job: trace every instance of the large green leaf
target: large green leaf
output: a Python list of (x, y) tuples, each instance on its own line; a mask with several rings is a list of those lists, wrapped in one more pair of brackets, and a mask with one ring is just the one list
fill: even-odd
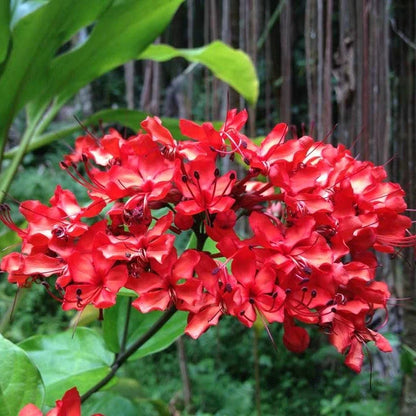
[(139, 409), (132, 401), (128, 399), (112, 393), (106, 391), (104, 392), (99, 392), (95, 394), (85, 402), (82, 406), (82, 414), (89, 415), (99, 413), (110, 416), (113, 415), (132, 416), (136, 416), (140, 414)]
[[(137, 387), (140, 387), (136, 380), (136, 391), (131, 396), (133, 397), (126, 397), (123, 391), (116, 388), (123, 383), (118, 383), (114, 387), (118, 390), (105, 391), (96, 393), (89, 398), (82, 406), (82, 413), (88, 415), (98, 413), (110, 416), (113, 415), (132, 416), (136, 416), (143, 413), (143, 407), (142, 403), (151, 405), (158, 416), (169, 416), (170, 414), (168, 405), (160, 399), (143, 398), (138, 395)], [(126, 380), (125, 378), (120, 381)]]
[(40, 374), (38, 370), (23, 350), (0, 335), (0, 397), (0, 416), (16, 416), (21, 408), (28, 403), (32, 403), (38, 406), (42, 405), (44, 394), (44, 388)]
[(46, 70), (48, 82), (43, 94), (34, 102), (33, 107), (41, 107), (43, 103), (49, 101), (51, 96), (55, 96), (58, 102), (64, 102), (73, 95), (82, 87), (106, 72), (140, 55), (157, 36), (162, 33), (183, 0), (119, 0), (114, 2), (102, 15), (95, 25), (87, 41), (79, 47), (56, 57)]
[[(171, 415), (168, 404), (160, 399), (153, 399), (145, 396), (148, 389), (145, 388), (147, 381), (145, 377), (140, 380), (123, 377), (118, 379), (117, 383), (112, 386), (108, 391), (109, 394), (115, 394), (129, 400), (136, 405), (138, 409), (142, 410), (137, 412), (136, 414), (143, 414), (143, 403), (152, 405), (156, 413), (160, 416), (167, 416)], [(100, 405), (91, 409), (88, 407), (89, 412), (94, 411), (100, 411), (105, 414), (112, 415), (120, 412), (107, 412), (107, 409), (102, 409)], [(93, 395), (90, 400), (94, 399), (99, 402), (99, 395)]]
[(5, 0), (0, 3), (0, 65), (6, 57), (9, 46), (10, 34), (9, 24), (10, 18), (10, 5), (9, 1)]
[(189, 49), (176, 49), (171, 46), (160, 44), (151, 45), (137, 58), (144, 59), (150, 59), (161, 62), (169, 60), (176, 57), (182, 57), (192, 62), (200, 63), (208, 67), (213, 73), (217, 77), (230, 85), (245, 98), (249, 103), (253, 104), (257, 101), (259, 89), (259, 83), (254, 66), (248, 55), (240, 50), (236, 50), (232, 48), (220, 41), (215, 41), (210, 44), (201, 48)]
[[(127, 312), (127, 308), (131, 308), (130, 313), (130, 317), (125, 347), (127, 348), (149, 330), (156, 321), (162, 316), (163, 312), (156, 311), (145, 314), (143, 314), (130, 306), (129, 297), (118, 297), (116, 305), (104, 311), (103, 332), (104, 339), (109, 349), (114, 352), (119, 352), (122, 343)], [(130, 359), (136, 359), (161, 351), (171, 345), (179, 336), (183, 334), (186, 323), (186, 312), (177, 311), (162, 328), (145, 343)]]
[[(41, 135), (33, 139), (27, 149), (27, 152), (29, 152), (50, 144), (56, 141), (70, 136), (75, 133), (79, 134), (83, 133), (83, 126), (89, 127), (96, 126), (105, 127), (112, 124), (118, 124), (129, 128), (135, 132), (140, 131), (140, 124), (148, 115), (147, 113), (135, 110), (125, 109), (110, 109), (108, 110), (101, 110), (82, 120), (82, 125), (76, 122), (62, 126), (58, 129), (52, 131)], [(180, 132), (178, 119), (161, 117), (162, 123), (171, 133), (175, 139), (180, 140), (185, 138)], [(12, 158), (17, 152), (18, 148), (16, 147), (5, 153), (4, 158)], [(218, 130), (224, 122), (217, 121), (212, 123)]]
[[(59, 49), (76, 31), (94, 21), (99, 13), (106, 9), (111, 0), (91, 0), (87, 2), (83, 0), (50, 0), (46, 2), (33, 2), (18, 3), (12, 19), (17, 20), (14, 24), (11, 36), (11, 49), (7, 60), (4, 64), (0, 79), (0, 127), (0, 132), (7, 129), (17, 113), (28, 101), (46, 90), (49, 74), (47, 68)], [(30, 7), (33, 3), (37, 8)], [(22, 13), (21, 8), (25, 9)]]
[(62, 397), (66, 390), (76, 385), (81, 395), (84, 393), (109, 373), (114, 356), (106, 347), (102, 338), (98, 333), (88, 328), (78, 328), (73, 335), (71, 331), (50, 335), (35, 336), (28, 339), (18, 345), (26, 352), (39, 369), (42, 375), (46, 390), (45, 403), (49, 406), (53, 406), (57, 398)]

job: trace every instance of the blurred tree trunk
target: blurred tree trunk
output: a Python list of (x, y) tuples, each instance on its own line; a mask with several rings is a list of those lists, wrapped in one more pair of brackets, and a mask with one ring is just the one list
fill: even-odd
[(135, 68), (135, 61), (131, 61), (124, 64), (124, 72), (125, 88), (126, 104), (128, 109), (134, 109), (134, 90)]
[[(247, 51), (250, 56), (252, 60), (254, 65), (257, 66), (257, 42), (260, 34), (258, 34), (260, 14), (259, 15), (260, 6), (259, 2), (255, 0), (246, 0), (245, 14), (246, 28), (246, 39)], [(248, 124), (249, 135), (252, 137), (256, 137), (256, 111), (255, 106), (249, 105), (248, 110), (249, 117)]]
[[(193, 48), (194, 46), (194, 0), (188, 0), (187, 3), (187, 48)], [(192, 116), (193, 100), (193, 95), (194, 77), (192, 72), (188, 75), (187, 86), (187, 99), (186, 118), (191, 120)]]
[(381, 165), (387, 161), (389, 153), (389, 140), (391, 132), (389, 69), (389, 33), (388, 26), (389, 2), (380, 2), (372, 0), (358, 0), (352, 1), (342, 0), (338, 3), (339, 27), (339, 36), (337, 50), (334, 55), (334, 68), (332, 72), (335, 83), (334, 88), (337, 107), (338, 121), (336, 136), (348, 146), (354, 145), (352, 150), (363, 159), (369, 159)]
[[(415, 171), (416, 149), (416, 81), (415, 77), (416, 71), (416, 25), (415, 21), (416, 9), (416, 1), (408, 0), (403, 2), (392, 10), (392, 16), (390, 20), (392, 49), (391, 61), (395, 82), (393, 86), (394, 101), (392, 123), (394, 140), (392, 141), (393, 151), (399, 156), (392, 162), (393, 173), (400, 182), (407, 193), (407, 203), (410, 208), (416, 208), (416, 184)], [(403, 269), (399, 269), (397, 274), (402, 277), (401, 291), (400, 296), (410, 299), (402, 302), (404, 327), (402, 342), (416, 351), (416, 280), (414, 251), (410, 250), (405, 253), (405, 264)], [(412, 416), (416, 414), (416, 372), (414, 368), (412, 373), (404, 375), (401, 409), (400, 416)], [(416, 220), (416, 212), (409, 212), (412, 219)]]
[(331, 93), (332, 89), (331, 83), (332, 67), (332, 31), (333, 5), (332, 0), (307, 0), (305, 16), (305, 45), (308, 99), (308, 106), (309, 124), (316, 126), (316, 137), (321, 140), (333, 130)]
[[(151, 114), (158, 114), (160, 109), (160, 81), (161, 77), (160, 72), (160, 65), (158, 62), (146, 60), (143, 64), (143, 70), (144, 74), (143, 87), (141, 94), (140, 101), (140, 109)], [(155, 41), (155, 43), (160, 43), (160, 38)]]
[(292, 54), (293, 50), (292, 43), (293, 45), (292, 37), (293, 39), (292, 26), (292, 7), (291, 0), (287, 0), (284, 4), (280, 17), (280, 34), (281, 56), (281, 75), (282, 81), (280, 99), (280, 119), (286, 123), (291, 124), (292, 97)]
[(180, 371), (183, 387), (183, 397), (185, 408), (185, 410), (189, 411), (191, 406), (191, 397), (192, 393), (187, 360), (186, 353), (183, 336), (181, 336), (176, 341), (178, 356)]

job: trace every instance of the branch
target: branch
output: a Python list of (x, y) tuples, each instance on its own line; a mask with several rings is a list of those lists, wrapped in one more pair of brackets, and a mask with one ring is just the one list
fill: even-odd
[(395, 33), (411, 48), (415, 50), (416, 50), (416, 43), (410, 40), (410, 38), (403, 33), (405, 32), (403, 32), (397, 28), (395, 20), (392, 18), (390, 18), (390, 21), (391, 27), (394, 33)]
[(165, 312), (160, 318), (159, 320), (154, 323), (152, 327), (127, 349), (116, 357), (111, 367), (111, 371), (100, 381), (83, 395), (81, 397), (81, 402), (83, 402), (89, 398), (92, 394), (96, 392), (108, 383), (115, 375), (118, 370), (128, 359), (132, 355), (145, 343), (162, 328), (165, 323), (173, 316), (177, 309), (173, 306)]

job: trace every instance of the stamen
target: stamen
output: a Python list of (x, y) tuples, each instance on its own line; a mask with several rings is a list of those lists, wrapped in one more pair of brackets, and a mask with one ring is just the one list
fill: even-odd
[(0, 204), (0, 221), (1, 221), (9, 228), (18, 234), (21, 238), (27, 235), (28, 233), (24, 230), (20, 229), (14, 222), (11, 217), (10, 212), (10, 207), (6, 204)]

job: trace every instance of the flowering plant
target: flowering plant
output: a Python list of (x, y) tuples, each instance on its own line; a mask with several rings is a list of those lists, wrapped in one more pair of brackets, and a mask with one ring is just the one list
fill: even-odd
[[(379, 333), (368, 327), (376, 310), (385, 310), (390, 294), (386, 284), (375, 280), (378, 263), (375, 252), (394, 253), (395, 249), (415, 245), (416, 237), (408, 233), (412, 222), (405, 214), (404, 192), (399, 185), (387, 181), (385, 169), (370, 162), (356, 160), (343, 145), (335, 147), (307, 136), (287, 139), (287, 124), (277, 124), (259, 146), (241, 132), (247, 118), (246, 111), (231, 110), (221, 128), (216, 130), (211, 123), (197, 124), (188, 120), (180, 120), (181, 133), (190, 140), (175, 140), (157, 117), (148, 117), (141, 124), (143, 131), (126, 139), (113, 130), (99, 139), (88, 134), (77, 139), (73, 153), (67, 155), (61, 165), (72, 178), (87, 189), (91, 202), (87, 207), (81, 207), (72, 193), (57, 186), (48, 206), (34, 200), (21, 203), (19, 209), (28, 222), (27, 229), (20, 229), (11, 219), (8, 205), (2, 204), (0, 219), (18, 234), (22, 241), (21, 252), (4, 256), (0, 268), (8, 273), (8, 280), (23, 288), (39, 282), (61, 303), (64, 310), (83, 310), (88, 304), (102, 311), (115, 305), (120, 290), (134, 295), (133, 307), (144, 314), (156, 310), (165, 312), (154, 331), (158, 331), (177, 310), (187, 312), (186, 334), (195, 339), (218, 322), (223, 314), (231, 315), (249, 328), (259, 319), (267, 327), (269, 323), (282, 322), (284, 330), (283, 343), (290, 350), (299, 353), (308, 348), (309, 336), (305, 326), (312, 325), (322, 330), (340, 353), (345, 354), (345, 364), (358, 373), (362, 369), (364, 344), (373, 341), (382, 352), (392, 351), (389, 342)], [(242, 174), (234, 170), (222, 173), (220, 161), (225, 158), (238, 159), (248, 168)], [(190, 235), (190, 243), (185, 251), (179, 252), (175, 242), (180, 234)], [(236, 229), (246, 217), (250, 231), (244, 235)], [(142, 344), (138, 343), (123, 358), (120, 364)]]

